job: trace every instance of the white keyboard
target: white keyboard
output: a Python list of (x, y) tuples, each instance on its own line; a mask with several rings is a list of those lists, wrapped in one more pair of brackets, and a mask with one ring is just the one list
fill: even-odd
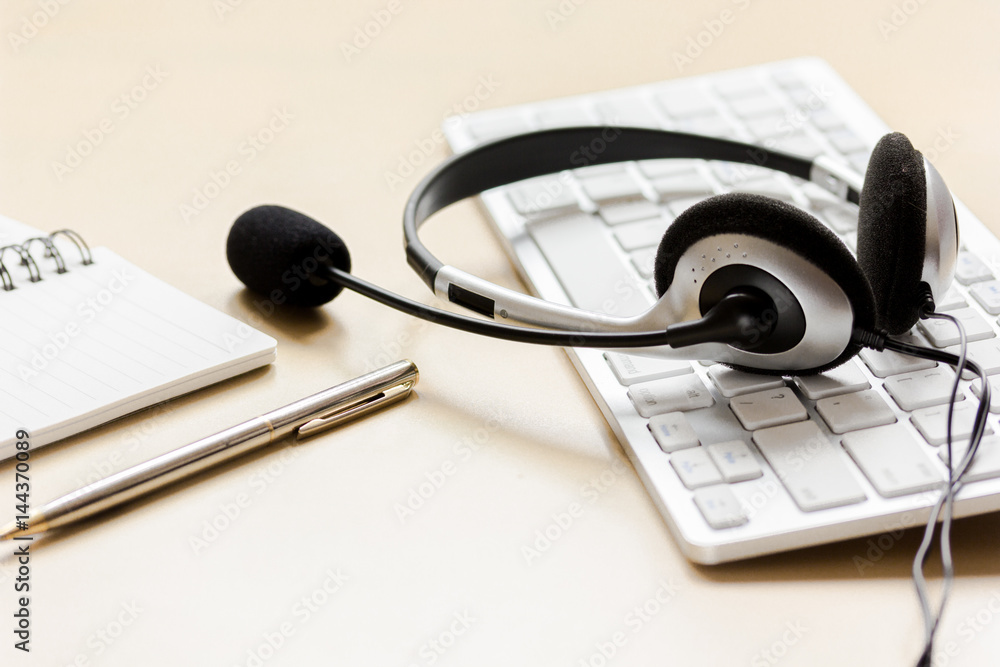
[[(948, 470), (942, 460), (948, 398), (954, 376), (951, 368), (889, 352), (869, 352), (822, 376), (778, 378), (745, 374), (720, 365), (662, 360), (583, 349), (567, 350), (687, 557), (700, 563), (716, 563), (924, 524)], [(664, 229), (682, 210), (706, 196), (732, 191), (758, 192), (809, 209), (855, 250), (857, 206), (837, 202), (820, 188), (783, 174), (751, 166), (699, 160), (662, 160), (599, 166), (526, 181), (482, 194), (484, 206), (526, 282), (542, 298), (617, 315), (637, 313), (652, 305), (651, 264)], [(823, 60), (799, 59), (703, 76), (476, 113), (446, 122), (443, 128), (455, 153), (507, 135), (545, 128), (589, 124), (612, 124), (665, 128), (732, 138), (811, 157), (825, 153), (845, 160), (863, 173), (874, 143), (889, 129)], [(971, 356), (1000, 380), (1000, 290), (999, 271), (986, 260), (1000, 257), (1000, 243), (961, 202), (956, 201), (963, 243), (956, 283), (940, 307), (964, 320), (969, 334)], [(1000, 436), (988, 434), (957, 503), (956, 517), (1000, 510)], [(942, 322), (921, 322), (908, 337), (921, 344), (949, 348), (958, 342), (956, 331)], [(956, 435), (969, 437), (978, 386), (965, 379), (956, 416)], [(1000, 412), (1000, 386), (994, 386), (992, 412)], [(989, 433), (1000, 433), (996, 414), (990, 416)]]

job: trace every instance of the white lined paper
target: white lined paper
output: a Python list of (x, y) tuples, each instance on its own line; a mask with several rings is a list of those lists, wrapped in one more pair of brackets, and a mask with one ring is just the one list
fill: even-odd
[[(27, 271), (16, 265), (16, 255), (9, 250), (3, 259), (15, 280), (16, 290), (0, 292), (0, 460), (14, 455), (14, 431), (25, 427), (31, 434), (33, 446), (41, 446), (131, 412), (269, 363), (275, 358), (275, 340), (198, 301), (141, 270), (106, 248), (93, 249), (94, 264), (84, 266), (73, 244), (58, 243), (69, 271), (56, 274), (54, 260), (41, 257), (41, 245), (33, 244), (32, 253), (44, 279), (33, 284), (26, 279)], [(42, 235), (39, 231), (0, 215), (0, 247)], [(236, 347), (225, 345), (235, 335), (242, 342)]]

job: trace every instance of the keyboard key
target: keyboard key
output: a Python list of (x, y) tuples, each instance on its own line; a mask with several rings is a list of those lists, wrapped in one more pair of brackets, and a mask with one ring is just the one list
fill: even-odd
[(746, 443), (740, 440), (711, 444), (706, 447), (710, 456), (722, 474), (726, 482), (733, 483), (754, 479), (762, 476), (762, 470)]
[(715, 402), (711, 393), (697, 375), (687, 375), (631, 385), (628, 390), (628, 396), (641, 416), (649, 418), (657, 414), (676, 411), (685, 411), (709, 407)]
[(812, 207), (822, 209), (828, 206), (835, 205), (843, 205), (844, 201), (826, 189), (814, 183), (806, 182), (800, 186), (801, 191), (808, 199)]
[(787, 94), (795, 103), (798, 106), (804, 110), (816, 111), (824, 107), (827, 100), (832, 96), (832, 92), (826, 90), (823, 86), (804, 86), (786, 89)]
[[(937, 446), (944, 444), (947, 440), (947, 422), (949, 406), (943, 405), (914, 411), (910, 418), (913, 424), (929, 444)], [(971, 435), (976, 411), (978, 407), (978, 402), (970, 402), (956, 403), (954, 410), (952, 435), (954, 442), (968, 439)], [(987, 425), (985, 433), (992, 433), (992, 428)]]
[(767, 148), (782, 151), (810, 158), (814, 158), (822, 154), (827, 153), (825, 147), (811, 136), (801, 131), (766, 139), (761, 143)]
[[(972, 482), (1000, 477), (1000, 438), (994, 437), (984, 437), (980, 444), (972, 463), (964, 478), (968, 482)], [(967, 451), (967, 443), (953, 448), (953, 467), (955, 470)], [(947, 463), (947, 450), (943, 448), (938, 453), (943, 462)]]
[(729, 487), (725, 485), (714, 485), (696, 489), (693, 494), (694, 502), (711, 528), (719, 530), (744, 525), (748, 520), (741, 505)]
[(700, 447), (688, 449), (682, 449), (670, 455), (670, 463), (684, 485), (689, 489), (693, 489), (719, 483), (723, 481), (721, 474), (712, 462), (706, 451)]
[(770, 73), (772, 79), (775, 83), (783, 88), (796, 88), (803, 87), (805, 84), (799, 74), (795, 69), (787, 67), (779, 67)]
[(963, 295), (956, 286), (952, 285), (946, 293), (941, 299), (939, 303), (935, 303), (935, 311), (947, 311), (967, 307), (967, 302)]
[(760, 117), (744, 119), (744, 123), (752, 135), (759, 140), (771, 137), (776, 137), (788, 131), (789, 127), (787, 123), (783, 117), (776, 117), (772, 115)]
[(839, 128), (825, 133), (826, 138), (834, 147), (838, 151), (843, 154), (848, 154), (859, 151), (866, 150), (867, 147), (863, 140), (850, 130), (843, 128)]
[(682, 412), (672, 412), (653, 416), (648, 423), (648, 427), (654, 438), (664, 452), (671, 453), (684, 449), (695, 447), (700, 444), (699, 438)]
[(895, 424), (846, 434), (843, 439), (843, 445), (879, 494), (886, 498), (921, 492), (938, 487), (944, 480), (944, 476), (936, 467), (917, 439), (902, 425)]
[(643, 279), (651, 279), (653, 275), (657, 250), (654, 246), (630, 253), (630, 260), (633, 266)]
[(579, 211), (579, 205), (575, 195), (567, 181), (559, 177), (545, 177), (537, 179), (533, 179), (511, 187), (508, 191), (508, 196), (516, 211), (527, 217), (534, 217), (540, 214), (564, 214), (573, 211)]
[(763, 87), (762, 82), (753, 76), (722, 76), (712, 82), (712, 87), (721, 96), (727, 98), (754, 96), (760, 95)]
[(604, 123), (613, 125), (639, 127), (660, 128), (662, 124), (653, 112), (640, 97), (636, 96), (609, 99), (598, 103), (596, 108)]
[[(951, 321), (937, 319), (928, 319), (918, 321), (918, 327), (927, 337), (935, 347), (945, 347), (958, 344), (960, 340), (959, 331)], [(982, 317), (978, 312), (971, 308), (952, 310), (949, 314), (957, 318), (962, 324), (965, 329), (967, 341), (971, 342), (995, 337), (991, 323)]]
[(641, 172), (646, 176), (651, 179), (663, 176), (693, 172), (697, 170), (697, 165), (701, 160), (685, 159), (663, 159), (661, 160), (649, 160), (641, 161), (637, 163)]
[(710, 182), (698, 172), (674, 174), (653, 179), (652, 185), (662, 199), (666, 200), (694, 196), (708, 196), (714, 194), (714, 189)]
[(845, 203), (826, 207), (819, 215), (832, 229), (841, 234), (845, 234), (856, 230), (858, 223), (858, 207), (852, 204)]
[(595, 216), (579, 214), (532, 222), (527, 225), (528, 232), (538, 246), (575, 306), (617, 316), (627, 316), (641, 313), (649, 307), (649, 298), (638, 287), (623, 289), (634, 285), (631, 270), (614, 250), (603, 223)]
[(778, 100), (766, 93), (760, 93), (760, 94), (736, 97), (728, 100), (730, 108), (740, 117), (747, 118), (769, 115), (774, 116), (779, 120), (781, 114), (784, 110), (781, 104)]
[(847, 393), (869, 389), (870, 383), (855, 360), (850, 360), (840, 366), (822, 374), (795, 377), (794, 381), (799, 390), (809, 399), (816, 400)]
[[(944, 404), (950, 401), (955, 375), (950, 368), (941, 366), (933, 369), (908, 373), (894, 376), (886, 379), (883, 386), (901, 408), (906, 411), (911, 411), (922, 408)], [(959, 391), (958, 400), (964, 400), (964, 395)]]
[(835, 113), (825, 108), (813, 109), (809, 115), (809, 120), (813, 126), (825, 132), (833, 130), (844, 126), (844, 119)]
[(491, 117), (476, 117), (470, 120), (468, 127), (474, 139), (481, 143), (498, 139), (502, 137), (512, 136), (525, 133), (532, 129), (524, 119), (518, 116), (493, 116)]
[(743, 395), (730, 400), (730, 407), (746, 430), (755, 430), (807, 419), (807, 414), (805, 408), (791, 389), (786, 387), (782, 389), (774, 389)]
[[(979, 365), (987, 375), (1000, 374), (1000, 338), (991, 338), (969, 343), (967, 347), (967, 356)], [(947, 352), (958, 355), (960, 351), (959, 344), (946, 348)], [(978, 376), (974, 374), (969, 369), (963, 373), (963, 379), (971, 379)]]
[[(989, 409), (991, 413), (996, 413), (1000, 412), (1000, 376), (988, 377), (991, 392), (990, 399), (990, 405)], [(976, 398), (980, 400), (982, 392), (980, 380), (977, 379), (971, 383), (971, 388)]]
[(657, 96), (657, 101), (669, 116), (676, 118), (715, 112), (714, 104), (702, 89), (693, 86), (685, 89), (673, 88), (668, 92)]
[(619, 199), (642, 198), (642, 192), (638, 183), (626, 172), (615, 174), (608, 174), (580, 179), (584, 191), (590, 199), (596, 202)]
[(862, 150), (847, 155), (846, 157), (849, 164), (859, 173), (865, 173), (867, 170), (867, 166), (870, 159), (870, 151), (866, 150)]
[(973, 284), (970, 289), (970, 293), (985, 310), (992, 315), (996, 315), (1000, 314), (1000, 281), (992, 280)]
[(593, 125), (596, 119), (589, 114), (586, 109), (575, 103), (548, 103), (538, 108), (537, 117), (540, 125), (545, 128), (584, 126)]
[(783, 379), (779, 377), (748, 373), (736, 370), (720, 364), (709, 367), (708, 374), (722, 395), (728, 398), (757, 391), (780, 388), (785, 386)]
[(991, 271), (980, 259), (970, 252), (963, 251), (958, 254), (958, 259), (955, 271), (955, 278), (963, 284), (968, 285), (976, 282), (992, 280), (994, 277)]
[(662, 217), (664, 229), (670, 218), (669, 214), (655, 203), (645, 199), (631, 199), (611, 202), (601, 207), (599, 214), (607, 224), (612, 225), (657, 217)]
[(832, 444), (813, 421), (804, 421), (755, 431), (752, 438), (767, 461), (800, 509), (808, 512), (862, 502), (867, 498), (861, 486), (854, 477), (839, 446)]
[(579, 179), (595, 178), (607, 175), (619, 175), (627, 173), (627, 169), (624, 163), (610, 163), (606, 164), (600, 164), (577, 168), (571, 173)]
[(693, 373), (693, 369), (689, 361), (681, 360), (663, 359), (611, 352), (606, 352), (604, 356), (620, 384), (627, 386), (638, 383)]
[[(890, 350), (879, 352), (869, 349), (864, 349), (859, 352), (861, 358), (876, 377), (883, 378), (902, 373), (933, 368), (937, 366), (936, 362), (898, 353)], [(901, 342), (917, 345), (925, 345), (924, 340), (910, 334), (896, 337)]]
[(629, 252), (643, 248), (658, 246), (669, 222), (660, 215), (655, 218), (627, 223), (620, 225), (614, 229), (614, 235), (619, 244), (625, 251)]
[(743, 163), (737, 163), (713, 161), (709, 163), (713, 173), (719, 181), (725, 184), (730, 185), (766, 178), (774, 175), (768, 170), (759, 166)]
[(846, 432), (894, 423), (896, 419), (895, 413), (873, 389), (821, 399), (816, 404), (817, 411), (834, 433), (841, 434)]
[(676, 120), (674, 129), (677, 131), (704, 135), (723, 138), (734, 138), (736, 131), (731, 122), (719, 114), (706, 114), (685, 117)]

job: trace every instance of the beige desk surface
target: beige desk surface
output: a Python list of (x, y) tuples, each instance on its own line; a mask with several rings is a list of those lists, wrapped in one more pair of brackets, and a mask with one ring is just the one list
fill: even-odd
[[(418, 395), (403, 406), (295, 447), (280, 448), (82, 529), (33, 546), (31, 655), (14, 651), (12, 561), (0, 559), (0, 665), (511, 665), (913, 665), (922, 627), (908, 572), (919, 535), (908, 531), (879, 558), (866, 539), (717, 567), (696, 567), (683, 558), (630, 466), (590, 504), (583, 487), (625, 456), (563, 353), (482, 339), (427, 326), (350, 294), (319, 312), (265, 317), (259, 327), (280, 341), (277, 364), (36, 452), (34, 499), (54, 498), (99, 469), (119, 469), (361, 373), (368, 365), (406, 355), (423, 370)], [(223, 243), (234, 216), (257, 203), (278, 202), (309, 212), (338, 230), (351, 246), (357, 273), (417, 299), (434, 301), (404, 262), (399, 221), (407, 191), (447, 151), (443, 145), (398, 188), (388, 188), (385, 176), (486, 78), (496, 83), (483, 108), (648, 82), (795, 56), (823, 56), (890, 123), (927, 150), (942, 133), (953, 138), (935, 161), (955, 192), (996, 230), (1000, 8), (987, 0), (807, 3), (775, 0), (694, 3), (512, 2), (186, 0), (178, 2), (6, 0), (1, 11), (0, 211), (45, 230), (69, 225), (201, 300), (244, 320), (257, 312), (224, 262)], [(958, 521), (954, 537), (959, 576), (941, 631), (941, 646), (954, 646), (936, 665), (994, 665), (1000, 650), (1000, 516)], [(434, 227), (429, 239), (443, 258), (508, 286), (519, 282), (481, 217), (470, 205)], [(585, 513), (540, 557), (528, 564), (521, 549), (572, 502), (584, 503)], [(727, 7), (735, 18), (682, 73), (673, 56)], [(95, 149), (67, 174), (53, 166), (105, 117), (114, 125)], [(183, 210), (231, 159), (242, 169), (195, 217)], [(401, 521), (395, 507), (449, 464), (455, 469), (414, 514)], [(277, 114), (288, 114), (286, 126), (252, 159), (240, 146)], [(391, 21), (359, 53), (344, 54), (357, 29), (392, 7)], [(0, 463), (0, 514), (13, 511), (12, 465)], [(145, 98), (124, 114), (121, 100), (151, 72)], [(634, 612), (666, 588), (672, 595), (645, 617)], [(241, 497), (248, 505), (228, 522), (224, 513)], [(878, 560), (859, 572), (856, 557)]]

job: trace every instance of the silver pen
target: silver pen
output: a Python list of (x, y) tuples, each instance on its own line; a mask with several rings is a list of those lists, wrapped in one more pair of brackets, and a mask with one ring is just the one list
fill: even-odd
[(418, 380), (419, 372), (413, 361), (404, 360), (366, 374), (117, 473), (50, 502), (29, 515), (25, 523), (12, 522), (0, 530), (0, 541), (39, 533), (80, 521), (251, 451), (261, 448), (292, 434), (299, 438), (310, 436), (405, 398)]

